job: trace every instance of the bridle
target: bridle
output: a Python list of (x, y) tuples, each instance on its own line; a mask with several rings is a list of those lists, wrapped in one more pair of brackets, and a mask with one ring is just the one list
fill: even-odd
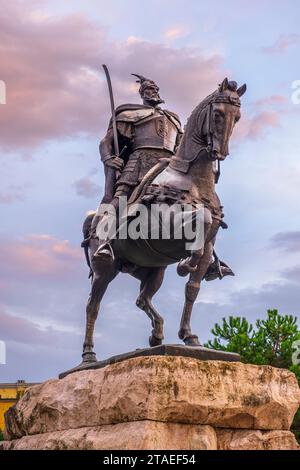
[(218, 183), (221, 173), (220, 159), (215, 159), (212, 157), (213, 147), (213, 134), (214, 128), (213, 130), (214, 125), (213, 116), (213, 103), (216, 101), (212, 101), (208, 106), (207, 117), (208, 126), (207, 135), (207, 145), (206, 149), (208, 156), (209, 160), (213, 161), (214, 166), (215, 184), (219, 184)]
[(215, 103), (225, 103), (240, 107), (241, 106), (239, 96), (231, 96), (223, 92), (218, 93), (210, 96), (205, 104), (203, 103), (202, 108), (197, 116), (200, 122), (195, 125), (197, 132), (193, 134), (192, 139), (197, 146), (196, 152), (192, 151), (192, 157), (187, 160), (181, 158), (174, 155), (170, 162), (170, 167), (180, 172), (187, 173), (191, 162), (195, 162), (200, 157), (201, 153), (205, 152), (209, 160), (213, 162), (214, 167), (213, 170), (215, 178), (215, 184), (218, 183), (221, 173), (221, 160), (213, 155), (214, 150), (213, 145), (214, 130), (213, 107)]
[[(240, 102), (239, 98), (232, 97), (224, 94), (220, 94), (211, 101), (207, 106), (208, 107), (206, 119), (207, 127), (207, 144), (205, 148), (209, 159), (214, 162), (214, 166), (215, 182), (217, 184), (219, 180), (221, 173), (221, 166), (220, 159), (216, 158), (213, 158), (213, 139), (214, 131), (213, 108), (214, 103), (225, 103), (240, 107)], [(199, 152), (199, 153), (203, 150), (203, 146)]]

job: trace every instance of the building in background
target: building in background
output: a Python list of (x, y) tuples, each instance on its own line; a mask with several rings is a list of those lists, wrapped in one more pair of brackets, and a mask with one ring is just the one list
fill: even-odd
[(19, 380), (15, 383), (0, 383), (0, 431), (4, 431), (4, 415), (6, 411), (18, 401), (25, 392), (27, 388), (38, 384), (34, 383), (27, 383), (23, 380)]

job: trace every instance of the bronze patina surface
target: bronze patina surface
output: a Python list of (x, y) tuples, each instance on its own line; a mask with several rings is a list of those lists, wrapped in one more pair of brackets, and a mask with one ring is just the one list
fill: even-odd
[[(152, 304), (152, 298), (162, 285), (166, 267), (178, 262), (177, 271), (180, 276), (189, 276), (185, 288), (185, 301), (178, 335), (187, 347), (195, 347), (195, 354), (228, 357), (222, 353), (212, 352), (202, 349), (197, 336), (191, 329), (192, 310), (203, 280), (221, 279), (227, 275), (234, 275), (231, 269), (217, 256), (214, 248), (219, 228), (227, 228), (221, 203), (215, 189), (220, 177), (220, 164), (229, 155), (229, 141), (235, 125), (241, 117), (241, 98), (246, 90), (246, 85), (238, 86), (236, 82), (225, 78), (215, 91), (201, 101), (192, 112), (182, 133), (179, 117), (175, 113), (161, 108), (162, 101), (156, 82), (137, 74), (143, 105), (128, 104), (118, 107), (112, 114), (107, 133), (100, 143), (100, 151), (106, 178), (105, 193), (97, 212), (87, 218), (83, 225), (85, 254), (89, 265), (92, 284), (86, 311), (86, 332), (83, 348), (82, 367), (93, 366), (99, 367), (94, 350), (94, 329), (101, 302), (108, 286), (120, 272), (126, 272), (140, 281), (140, 293), (135, 304), (149, 316), (152, 327), (149, 343), (151, 347), (160, 347), (164, 337), (162, 316)], [(186, 249), (186, 239), (148, 239), (100, 239), (98, 227), (109, 213), (101, 212), (104, 203), (108, 203), (118, 212), (120, 196), (129, 197), (128, 210), (136, 202), (143, 204), (148, 218), (153, 204), (181, 205), (188, 203), (192, 207), (203, 204), (203, 247), (195, 249)], [(179, 351), (178, 346), (167, 346), (172, 349)]]

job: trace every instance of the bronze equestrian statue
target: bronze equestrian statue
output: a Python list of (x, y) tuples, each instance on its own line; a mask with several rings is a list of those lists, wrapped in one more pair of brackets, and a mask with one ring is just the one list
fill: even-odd
[[(218, 259), (214, 247), (219, 227), (227, 228), (219, 198), (214, 189), (220, 175), (220, 163), (229, 154), (228, 143), (235, 124), (240, 118), (241, 96), (246, 92), (246, 84), (238, 88), (236, 82), (224, 79), (221, 85), (195, 108), (188, 120), (183, 135), (178, 115), (158, 107), (162, 102), (158, 87), (153, 81), (138, 75), (143, 105), (123, 105), (116, 109), (106, 135), (100, 145), (100, 154), (105, 167), (106, 184), (104, 197), (97, 212), (89, 216), (84, 223), (83, 230), (85, 239), (83, 244), (91, 271), (92, 285), (87, 307), (86, 332), (83, 348), (83, 363), (96, 361), (93, 342), (94, 328), (102, 298), (110, 282), (121, 272), (127, 272), (141, 281), (140, 294), (136, 303), (151, 319), (152, 331), (149, 341), (151, 347), (161, 344), (163, 339), (163, 319), (153, 306), (152, 299), (162, 284), (166, 266), (178, 262), (178, 275), (189, 275), (185, 293), (185, 302), (178, 336), (187, 346), (200, 346), (198, 337), (192, 333), (190, 324), (192, 309), (203, 279), (210, 280), (233, 274), (230, 268)], [(110, 203), (118, 212), (120, 196), (128, 196), (128, 208), (139, 202), (150, 210), (153, 204), (190, 204), (193, 208), (198, 204), (204, 205), (204, 243), (202, 249), (188, 250), (183, 244), (186, 240), (169, 240), (121, 239), (117, 238), (102, 240), (98, 238), (98, 228), (107, 215), (101, 214), (101, 204)], [(118, 131), (118, 142), (123, 151), (116, 155), (114, 130)]]

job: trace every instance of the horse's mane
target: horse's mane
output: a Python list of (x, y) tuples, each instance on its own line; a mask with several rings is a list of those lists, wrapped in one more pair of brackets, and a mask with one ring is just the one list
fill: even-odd
[(216, 97), (219, 93), (219, 90), (215, 90), (215, 91), (202, 100), (196, 107), (192, 112), (184, 128), (184, 133), (179, 146), (174, 157), (178, 159), (192, 161), (196, 156), (199, 149), (199, 144), (203, 138), (202, 133), (204, 126), (205, 119), (207, 114), (207, 108), (209, 104), (213, 102)]
[(194, 119), (194, 118), (198, 117), (207, 106), (214, 100), (216, 96), (219, 92), (218, 88), (217, 90), (216, 90), (201, 101), (196, 107), (191, 114), (189, 120), (193, 121)]

